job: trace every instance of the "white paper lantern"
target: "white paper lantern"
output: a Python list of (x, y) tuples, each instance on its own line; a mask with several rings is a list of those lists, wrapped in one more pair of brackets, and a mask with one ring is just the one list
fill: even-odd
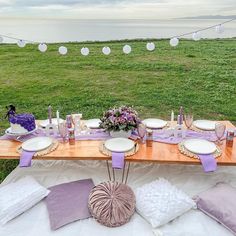
[(150, 42), (146, 44), (146, 47), (148, 51), (154, 51), (155, 49), (155, 44), (152, 42)]
[(18, 46), (22, 48), (26, 46), (26, 42), (23, 40), (18, 40), (17, 43)]
[(0, 37), (0, 42), (1, 44), (4, 40), (4, 39), (1, 35)]
[(90, 51), (89, 52), (89, 48), (85, 47), (84, 46), (81, 50), (81, 54), (84, 56), (88, 56)]
[(201, 34), (198, 32), (196, 32), (192, 34), (192, 39), (195, 41), (199, 41), (201, 38)]
[(58, 51), (60, 51), (58, 52), (62, 55), (66, 55), (68, 51), (66, 47), (64, 46), (60, 46)]
[(176, 47), (179, 43), (179, 39), (175, 37), (171, 39), (170, 40), (170, 45), (174, 47)]
[(132, 49), (130, 45), (126, 45), (123, 47), (123, 51), (126, 55), (127, 54), (131, 53)]
[(102, 51), (104, 55), (108, 55), (112, 52), (111, 51), (110, 47), (103, 47)]
[(41, 52), (46, 52), (47, 50), (47, 45), (44, 43), (40, 43), (38, 46), (38, 50)]
[(222, 25), (218, 25), (215, 27), (215, 31), (218, 33), (223, 33), (224, 31), (224, 26)]

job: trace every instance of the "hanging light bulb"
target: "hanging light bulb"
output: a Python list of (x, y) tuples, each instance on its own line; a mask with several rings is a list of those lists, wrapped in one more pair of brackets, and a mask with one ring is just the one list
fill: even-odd
[(215, 31), (218, 33), (223, 33), (224, 31), (224, 26), (220, 24), (221, 25), (217, 25), (215, 28)]
[(0, 42), (1, 44), (4, 40), (4, 39), (1, 35), (0, 37)]
[(26, 46), (26, 42), (23, 40), (18, 40), (17, 43), (18, 46), (22, 48)]
[(126, 45), (123, 47), (123, 51), (126, 55), (127, 54), (131, 53), (132, 49), (130, 45)]
[(68, 51), (66, 47), (64, 46), (60, 46), (58, 51), (60, 51), (58, 52), (62, 55), (66, 55)]
[(81, 49), (81, 54), (84, 56), (90, 55), (88, 54), (90, 53), (89, 48), (85, 47), (84, 47)]
[(38, 50), (41, 52), (46, 52), (47, 50), (47, 45), (44, 43), (40, 43), (38, 46)]
[(199, 41), (201, 38), (201, 36), (199, 32), (194, 32), (192, 35), (192, 39), (195, 41)]
[(170, 45), (174, 47), (176, 47), (179, 43), (179, 39), (175, 37), (171, 39), (170, 40)]
[(152, 42), (150, 42), (146, 44), (146, 49), (149, 51), (154, 51), (155, 49), (155, 44)]
[(112, 52), (111, 51), (110, 47), (103, 47), (102, 51), (104, 55), (108, 55)]

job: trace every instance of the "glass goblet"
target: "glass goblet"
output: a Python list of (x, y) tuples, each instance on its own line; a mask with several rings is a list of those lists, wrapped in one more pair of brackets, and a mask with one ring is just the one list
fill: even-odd
[(222, 140), (221, 140), (224, 135), (226, 127), (224, 124), (220, 123), (216, 123), (215, 128), (215, 132), (217, 139), (217, 143), (220, 144), (222, 143)]
[(188, 129), (190, 129), (192, 125), (193, 121), (193, 115), (191, 114), (185, 114), (184, 117), (184, 121), (187, 128)]
[(67, 142), (67, 137), (68, 133), (67, 130), (67, 126), (66, 122), (61, 122), (63, 123), (59, 123), (59, 128), (58, 126), (59, 130), (59, 133), (61, 137), (63, 142)]
[(142, 143), (145, 143), (144, 136), (145, 138), (146, 130), (146, 126), (142, 123), (140, 124), (139, 124), (137, 128), (138, 134), (140, 138)]

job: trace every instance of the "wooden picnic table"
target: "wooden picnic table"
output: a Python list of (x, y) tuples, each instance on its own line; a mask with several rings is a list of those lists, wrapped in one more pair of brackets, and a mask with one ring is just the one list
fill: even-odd
[[(177, 145), (161, 143), (157, 142), (153, 142), (153, 147), (148, 147), (144, 144), (139, 144), (139, 151), (135, 154), (126, 158), (126, 161), (133, 162), (151, 162), (169, 164), (189, 164), (191, 165), (200, 164), (199, 160), (185, 156), (185, 155), (180, 153)], [(99, 146), (104, 141), (96, 141), (92, 140), (90, 141), (76, 141), (75, 145), (69, 145), (69, 143), (59, 143), (58, 148), (54, 151), (44, 156), (36, 157), (33, 159), (50, 160), (110, 160), (111, 158), (103, 154), (99, 150)], [(0, 140), (0, 159), (19, 159), (19, 153), (16, 151), (18, 146), (20, 145), (20, 142), (12, 140)], [(234, 138), (234, 143), (233, 147), (226, 147), (225, 140), (221, 146), (222, 154), (217, 160), (218, 165), (225, 165), (232, 166), (236, 165), (236, 138)], [(219, 121), (225, 124), (227, 128), (236, 128), (231, 122), (227, 121)]]

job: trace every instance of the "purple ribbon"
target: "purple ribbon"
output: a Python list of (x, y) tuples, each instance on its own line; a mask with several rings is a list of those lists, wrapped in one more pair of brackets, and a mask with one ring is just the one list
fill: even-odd
[(20, 162), (19, 166), (22, 167), (30, 167), (31, 165), (31, 161), (35, 152), (31, 152), (23, 150), (22, 151), (20, 158)]
[(122, 169), (124, 168), (124, 164), (125, 154), (123, 153), (112, 152), (112, 168), (117, 169)]
[(198, 156), (202, 164), (203, 168), (205, 172), (211, 172), (216, 171), (217, 167), (217, 163), (213, 155), (212, 154), (202, 155), (204, 154), (199, 154)]

